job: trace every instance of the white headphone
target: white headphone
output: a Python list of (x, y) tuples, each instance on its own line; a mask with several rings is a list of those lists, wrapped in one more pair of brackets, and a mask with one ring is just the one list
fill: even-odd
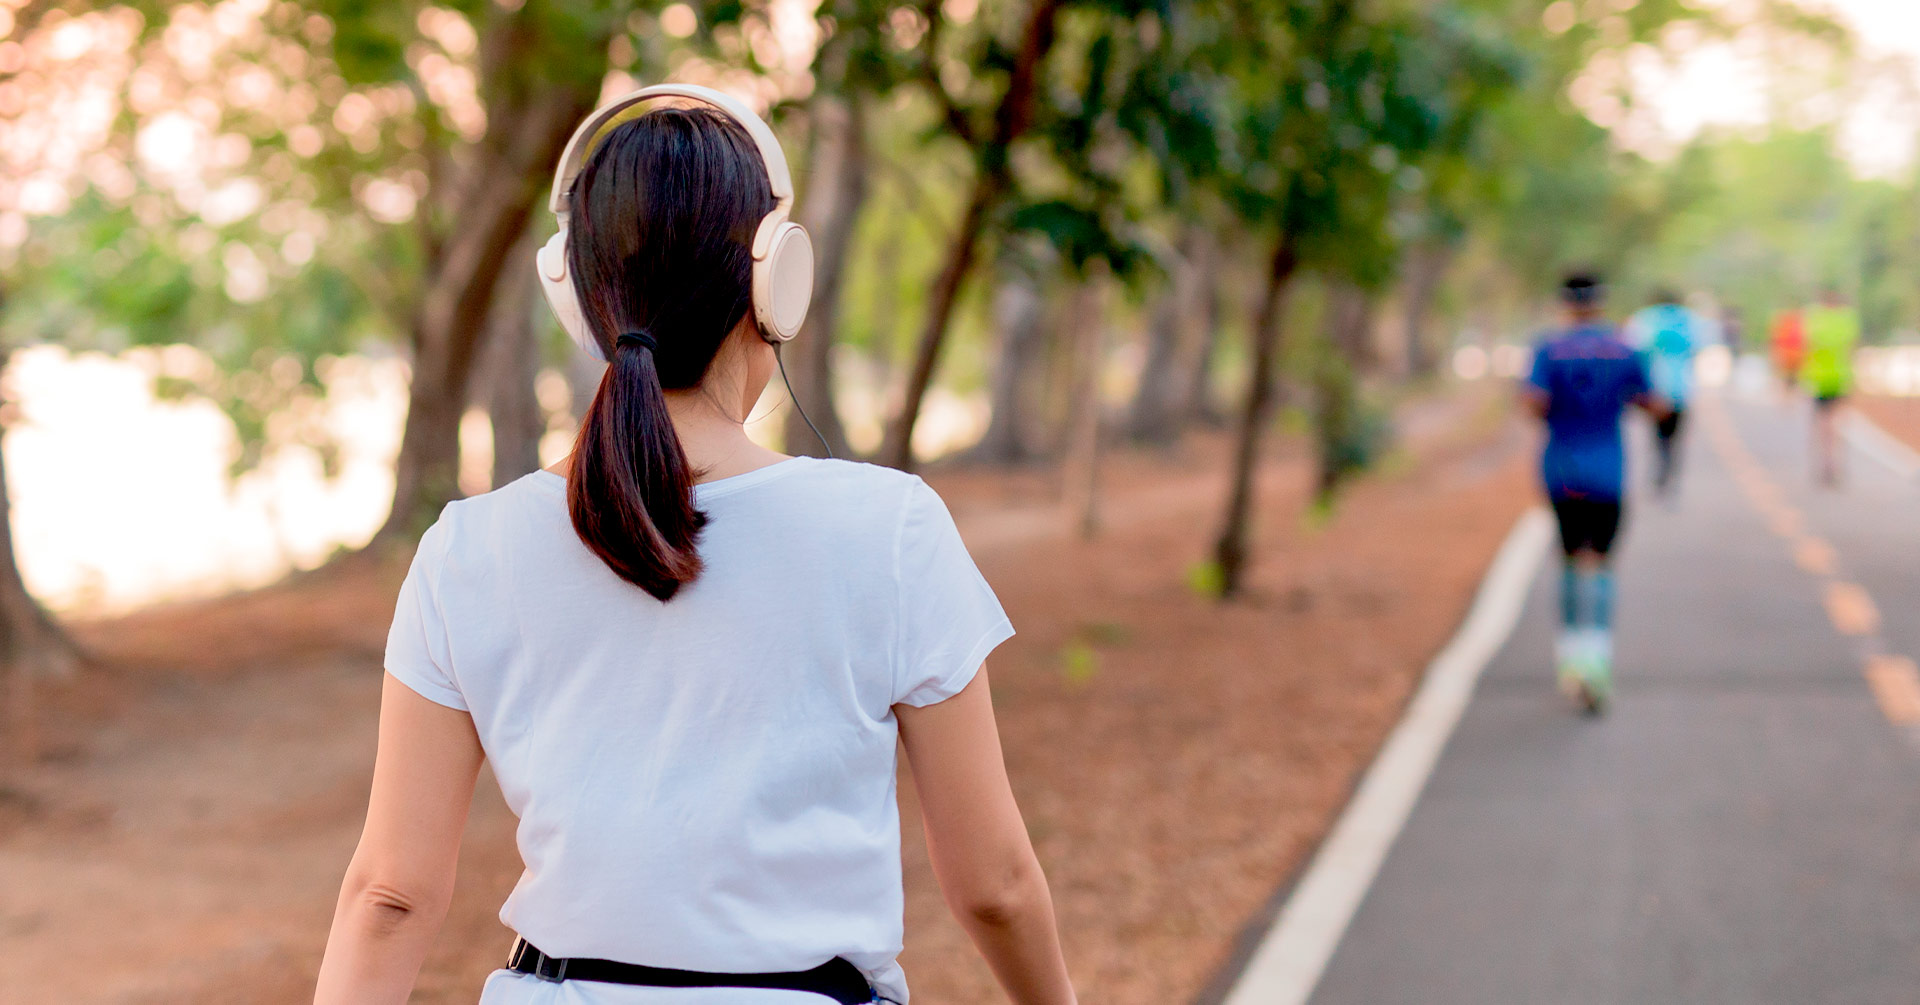
[(813, 291), (814, 255), (806, 229), (788, 219), (795, 194), (787, 162), (772, 130), (746, 104), (721, 92), (697, 85), (661, 84), (634, 91), (598, 109), (577, 128), (565, 148), (556, 170), (548, 206), (559, 222), (559, 231), (536, 253), (536, 267), (542, 291), (564, 330), (581, 349), (599, 361), (607, 359), (587, 322), (568, 268), (569, 190), (586, 159), (592, 140), (621, 112), (643, 101), (672, 97), (689, 99), (715, 108), (742, 126), (760, 150), (776, 205), (758, 224), (750, 249), (753, 260), (751, 294), (753, 313), (764, 340), (777, 344), (794, 338), (804, 321)]

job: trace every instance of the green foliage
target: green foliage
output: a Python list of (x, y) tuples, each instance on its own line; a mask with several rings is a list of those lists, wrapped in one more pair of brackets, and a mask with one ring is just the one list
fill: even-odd
[(115, 206), (89, 191), (65, 215), (42, 222), (34, 242), (13, 269), (12, 282), (21, 294), (7, 298), (5, 315), (9, 343), (58, 342), (78, 348), (120, 349), (128, 346), (169, 342), (214, 316), (218, 306), (195, 279), (193, 265), (170, 240), (176, 234), (148, 232), (137, 227), (128, 206)]
[(1329, 506), (1339, 488), (1352, 476), (1373, 467), (1392, 447), (1392, 427), (1389, 412), (1363, 395), (1351, 365), (1329, 353), (1318, 366), (1314, 381), (1315, 399), (1314, 432), (1317, 463), (1316, 502)]
[(1764, 338), (1766, 325), (1779, 311), (1811, 302), (1822, 285), (1835, 285), (1859, 304), (1868, 340), (1879, 341), (1920, 319), (1920, 295), (1910, 278), (1920, 270), (1920, 185), (1858, 179), (1836, 151), (1835, 137), (1827, 130), (1800, 132), (1779, 131), (1756, 137), (1705, 137), (1665, 168), (1669, 188), (1685, 190), (1687, 198), (1677, 199), (1623, 276), (1628, 308), (1659, 284), (1710, 292), (1745, 321), (1746, 335), (1756, 342)]
[(1063, 646), (1059, 655), (1061, 674), (1067, 683), (1074, 686), (1084, 686), (1091, 683), (1099, 668), (1099, 653), (1087, 642), (1076, 639)]
[[(1871, 338), (1885, 338), (1920, 318), (1920, 185), (1853, 178), (1825, 130), (1704, 139), (1665, 164), (1627, 154), (1568, 98), (1569, 81), (1598, 54), (1653, 40), (1681, 20), (1725, 33), (1719, 15), (1682, 0), (1580, 5), (1574, 25), (1557, 35), (1542, 28), (1543, 0), (1063, 0), (1026, 135), (1003, 150), (988, 142), (1032, 5), (1024, 0), (985, 0), (962, 19), (962, 5), (826, 0), (813, 86), (860, 100), (873, 164), (870, 205), (856, 229), (841, 310), (843, 344), (897, 361), (975, 172), (1004, 164), (1010, 182), (984, 238), (1006, 253), (1035, 237), (1052, 249), (1042, 268), (1079, 276), (1101, 263), (1145, 297), (1182, 228), (1197, 220), (1232, 236), (1240, 259), (1257, 260), (1284, 234), (1306, 270), (1383, 295), (1411, 241), (1468, 249), (1471, 282), (1450, 292), (1455, 312), (1483, 308), (1482, 287), (1522, 301), (1574, 261), (1611, 271), (1625, 308), (1655, 282), (1714, 291), (1759, 331), (1770, 314), (1832, 281), (1858, 296)], [(271, 6), (260, 39), (223, 55), (207, 72), (219, 81), (258, 67), (310, 88), (315, 148), (297, 142), (282, 113), (220, 96), (215, 133), (246, 137), (246, 158), (229, 172), (262, 188), (253, 212), (215, 221), (144, 176), (132, 194), (86, 190), (63, 217), (34, 219), (31, 240), (4, 276), (6, 337), (107, 349), (188, 340), (208, 350), (226, 373), (206, 389), (252, 438), (284, 400), (232, 387), (279, 388), (266, 368), (294, 359), (303, 393), (316, 387), (316, 360), (404, 339), (423, 275), (461, 206), (422, 199), (411, 219), (375, 218), (366, 207), (370, 183), (434, 192), (469, 166), (476, 148), (421, 72), (423, 53), (472, 69), (487, 95), (564, 81), (597, 83), (611, 66), (652, 80), (703, 62), (700, 72), (780, 74), (750, 40), (770, 16), (765, 0), (698, 0), (695, 34), (672, 38), (658, 24), (665, 1), (303, 0)], [(1317, 392), (1303, 423), (1336, 471), (1360, 466), (1379, 449), (1356, 380), (1325, 374), (1321, 345), (1289, 350), (1298, 383)], [(162, 36), (182, 3), (142, 0), (142, 64), (166, 76)], [(967, 286), (956, 321), (960, 360), (979, 360), (987, 328), (981, 290)], [(1773, 24), (1844, 50), (1831, 21), (1769, 3)], [(423, 29), (437, 11), (462, 15), (481, 44), (456, 54)], [(230, 296), (232, 260), (260, 261), (270, 284), (266, 296)], [(363, 135), (348, 135), (335, 113), (350, 96), (369, 98), (381, 111)], [(144, 115), (127, 112), (108, 154), (137, 167), (132, 138)], [(1228, 263), (1231, 301), (1251, 301), (1256, 270)], [(307, 255), (283, 253), (293, 218), (317, 240)], [(1319, 399), (1352, 383), (1352, 407), (1324, 408)], [(1243, 366), (1244, 350), (1229, 339), (1221, 359)], [(797, 140), (804, 116), (776, 119)]]
[(1186, 577), (1187, 587), (1198, 596), (1208, 599), (1218, 599), (1224, 595), (1226, 582), (1223, 569), (1218, 562), (1209, 560), (1197, 563), (1188, 569)]
[(1073, 637), (1060, 648), (1059, 657), (1062, 676), (1072, 686), (1084, 686), (1092, 682), (1099, 671), (1102, 651), (1124, 646), (1131, 639), (1131, 631), (1119, 622), (1097, 621), (1083, 624)]
[(1044, 91), (1025, 145), (1046, 158), (1016, 176), (1020, 187), (1005, 216), (1009, 232), (1037, 234), (1053, 244), (1069, 273), (1083, 277), (1096, 259), (1121, 279), (1134, 279), (1157, 261), (1153, 245), (1165, 242), (1146, 231), (1168, 207), (1168, 196), (1182, 189), (1173, 179), (1182, 150), (1170, 143), (1195, 127), (1182, 125), (1170, 99), (1176, 78), (1166, 68), (1181, 56), (1174, 34), (1164, 27), (1172, 13), (1165, 3), (1125, 0), (1081, 1), (1062, 14)]
[(406, 45), (417, 37), (416, 23), (421, 4), (384, 0), (320, 0), (303, 5), (313, 12), (326, 18), (334, 28), (327, 53), (348, 84), (361, 85), (387, 82), (411, 75), (405, 59)]
[(1128, 241), (1108, 226), (1097, 210), (1060, 199), (1051, 199), (1017, 207), (1011, 215), (1009, 230), (1014, 233), (1031, 232), (1042, 236), (1059, 251), (1074, 273), (1083, 275), (1094, 260), (1106, 261), (1118, 274), (1127, 274), (1148, 258), (1148, 252), (1140, 244)]

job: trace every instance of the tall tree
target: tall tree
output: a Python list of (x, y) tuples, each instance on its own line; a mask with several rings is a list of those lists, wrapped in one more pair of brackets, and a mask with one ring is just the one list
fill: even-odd
[(1064, 497), (1070, 517), (1083, 537), (1092, 538), (1099, 528), (1099, 475), (1104, 433), (1104, 409), (1100, 394), (1101, 372), (1104, 366), (1105, 329), (1108, 323), (1107, 303), (1110, 283), (1104, 260), (1095, 260), (1085, 274), (1078, 277), (1069, 331), (1065, 332), (1072, 375), (1068, 393), (1063, 464)]
[(1259, 445), (1276, 401), (1275, 368), (1282, 351), (1281, 323), (1286, 290), (1302, 267), (1327, 270), (1376, 286), (1392, 268), (1395, 244), (1388, 224), (1395, 195), (1419, 176), (1405, 168), (1432, 144), (1443, 116), (1447, 81), (1459, 75), (1494, 73), (1482, 38), (1438, 31), (1440, 4), (1412, 11), (1372, 7), (1353, 0), (1303, 0), (1275, 19), (1248, 18), (1232, 55), (1248, 168), (1225, 186), (1240, 214), (1273, 235), (1265, 293), (1251, 333), (1254, 345), (1236, 437), (1231, 488), (1213, 551), (1221, 594), (1231, 597), (1241, 589), (1248, 558)]
[(1224, 425), (1224, 414), (1215, 402), (1213, 378), (1217, 353), (1221, 340), (1221, 303), (1223, 280), (1219, 241), (1211, 236), (1201, 244), (1196, 269), (1198, 282), (1195, 305), (1196, 344), (1187, 364), (1186, 389), (1181, 401), (1180, 421), (1215, 427)]
[[(1135, 410), (1128, 424), (1137, 430), (1148, 420), (1175, 430), (1180, 420), (1184, 376), (1174, 359), (1186, 350), (1196, 314), (1204, 236), (1190, 209), (1193, 164), (1209, 170), (1217, 161), (1208, 96), (1188, 72), (1167, 69), (1181, 62), (1184, 19), (1167, 6), (1120, 4), (1073, 11), (1063, 30), (1067, 42), (1058, 57), (1030, 131), (1035, 153), (1044, 153), (1049, 170), (1012, 195), (1005, 223), (1013, 235), (1031, 235), (1059, 261), (1062, 276), (1079, 283), (1095, 275), (1143, 286), (1152, 272), (1166, 272), (1169, 278), (1148, 330), (1149, 356)], [(1002, 423), (1001, 408), (1018, 403), (1016, 374), (1028, 374), (1036, 367), (1008, 349), (1036, 350), (1017, 328), (1002, 327), (1003, 353), (995, 368), (995, 416), (980, 450), (1005, 453), (1015, 416)], [(1075, 441), (1074, 429), (1104, 425), (1082, 421), (1088, 405), (1069, 394), (1067, 442)], [(1078, 334), (1087, 320), (1076, 310), (1065, 327)], [(1099, 341), (1072, 340), (1077, 349), (1105, 352)], [(1185, 234), (1184, 248), (1173, 247), (1161, 230)], [(1003, 241), (1002, 258), (1021, 245)], [(1143, 175), (1155, 179), (1151, 187), (1136, 183)], [(1091, 413), (1105, 411), (1095, 396)]]
[[(540, 468), (539, 443), (547, 424), (535, 388), (541, 360), (540, 327), (536, 313), (546, 311), (537, 290), (537, 278), (531, 269), (507, 269), (495, 298), (480, 353), (479, 374), (473, 391), (477, 403), (485, 406), (492, 429), (493, 451), (491, 485), (497, 488)], [(509, 262), (530, 261), (537, 247), (535, 231), (529, 228), (510, 254)]]
[[(419, 213), (423, 261), (408, 320), (412, 367), (392, 508), (375, 542), (407, 540), (420, 532), (457, 493), (458, 428), (495, 287), (571, 132), (592, 109), (607, 69), (606, 54), (614, 26), (623, 23), (624, 6), (602, 3), (567, 4), (559, 0), (529, 0), (511, 10), (496, 4), (481, 5), (479, 81), (485, 116), (484, 132), (475, 140), (463, 142), (437, 121), (425, 123), (424, 134), (445, 145), (426, 154), (434, 165)], [(394, 58), (395, 34), (370, 31), (359, 42), (378, 55), (360, 68), (413, 80), (412, 69)], [(437, 116), (438, 110), (425, 104), (422, 115)]]
[(1254, 504), (1254, 480), (1262, 437), (1276, 406), (1275, 373), (1282, 348), (1280, 327), (1288, 292), (1300, 263), (1290, 236), (1283, 233), (1270, 256), (1260, 307), (1251, 326), (1252, 347), (1246, 392), (1234, 427), (1235, 439), (1227, 506), (1213, 552), (1221, 596), (1230, 598), (1239, 591), (1248, 557), (1248, 539)]
[(1203, 327), (1209, 320), (1202, 300), (1210, 293), (1207, 257), (1210, 238), (1202, 224), (1189, 224), (1176, 257), (1169, 265), (1169, 281), (1154, 302), (1147, 328), (1147, 347), (1136, 390), (1127, 417), (1126, 434), (1138, 442), (1165, 445), (1175, 440), (1190, 415), (1189, 398), (1194, 392), (1193, 373), (1197, 364), (1188, 361), (1205, 351)]
[[(29, 760), (37, 754), (38, 743), (33, 698), (38, 679), (68, 676), (78, 664), (81, 652), (27, 589), (20, 573), (11, 533), (0, 533), (0, 767), (15, 760)], [(11, 527), (10, 500), (7, 489), (4, 452), (0, 450), (0, 531)]]
[[(798, 219), (812, 236), (816, 254), (813, 301), (797, 342), (783, 351), (794, 398), (837, 456), (852, 453), (834, 398), (833, 350), (839, 339), (840, 301), (852, 255), (854, 233), (868, 198), (871, 155), (867, 121), (874, 99), (901, 83), (912, 70), (886, 31), (893, 6), (873, 0), (830, 0), (821, 11), (831, 17), (831, 32), (816, 51), (813, 67), (814, 92), (807, 102), (808, 161)], [(786, 453), (818, 454), (822, 444), (798, 413), (788, 415), (783, 433)]]
[(1315, 493), (1317, 505), (1330, 507), (1339, 488), (1354, 474), (1368, 466), (1384, 438), (1383, 424), (1361, 397), (1361, 377), (1377, 363), (1373, 339), (1378, 292), (1345, 277), (1331, 277), (1327, 283), (1323, 341), (1310, 370), (1314, 392), (1313, 423), (1316, 466)]
[(1044, 363), (1046, 313), (1041, 284), (1042, 255), (1027, 253), (1023, 246), (1037, 243), (1010, 241), (1003, 244), (996, 261), (996, 279), (991, 312), (996, 341), (989, 383), (989, 419), (987, 429), (969, 455), (975, 459), (992, 464), (1017, 464), (1031, 459), (1039, 452), (1033, 436), (1040, 372)]
[(781, 350), (795, 404), (805, 412), (788, 415), (784, 431), (784, 448), (788, 454), (820, 454), (823, 445), (813, 431), (817, 428), (827, 450), (841, 457), (851, 453), (835, 403), (831, 361), (839, 317), (839, 303), (854, 227), (867, 195), (866, 147), (863, 96), (822, 91), (809, 102), (810, 152), (807, 189), (797, 217), (813, 239), (816, 256), (813, 297), (806, 320), (795, 342)]
[(932, 287), (898, 410), (888, 423), (877, 459), (883, 463), (905, 469), (913, 465), (912, 435), (939, 359), (961, 289), (973, 266), (980, 237), (1013, 185), (1012, 148), (1032, 123), (1037, 84), (1043, 64), (1055, 41), (1055, 22), (1063, 0), (1033, 0), (1007, 68), (1006, 83), (992, 107), (990, 125), (980, 126), (973, 112), (950, 93), (941, 78), (939, 42), (944, 15), (938, 0), (928, 0), (920, 10), (926, 26), (921, 42), (925, 58), (923, 81), (944, 109), (947, 128), (969, 147), (975, 167), (970, 191)]

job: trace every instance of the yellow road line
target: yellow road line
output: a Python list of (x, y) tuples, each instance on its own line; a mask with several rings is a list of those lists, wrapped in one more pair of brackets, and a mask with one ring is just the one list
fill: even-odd
[[(1785, 494), (1741, 442), (1730, 419), (1712, 404), (1704, 410), (1710, 438), (1741, 490), (1772, 531), (1791, 542), (1795, 564), (1822, 582), (1824, 606), (1834, 627), (1844, 635), (1869, 638), (1868, 648), (1876, 648), (1881, 616), (1871, 596), (1861, 585), (1838, 579), (1837, 551), (1822, 538), (1803, 532), (1803, 515), (1786, 501)], [(1913, 659), (1898, 654), (1880, 653), (1868, 657), (1863, 672), (1876, 703), (1889, 722), (1902, 726), (1920, 726), (1920, 669)]]
[(1900, 655), (1883, 654), (1872, 657), (1866, 666), (1865, 674), (1871, 690), (1884, 715), (1892, 722), (1899, 725), (1920, 725), (1920, 670), (1912, 659)]
[(1836, 560), (1834, 549), (1822, 539), (1810, 536), (1801, 536), (1795, 546), (1795, 561), (1805, 571), (1820, 578), (1835, 576)]
[(1824, 599), (1829, 617), (1835, 628), (1843, 634), (1861, 636), (1874, 634), (1879, 625), (1879, 614), (1873, 600), (1864, 588), (1849, 582), (1835, 580), (1827, 583)]

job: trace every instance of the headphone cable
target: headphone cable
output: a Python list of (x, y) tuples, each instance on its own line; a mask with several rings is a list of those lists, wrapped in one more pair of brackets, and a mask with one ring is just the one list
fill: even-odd
[(829, 443), (805, 411), (793, 389), (784, 366), (782, 347), (783, 343), (775, 343), (774, 348), (779, 371), (794, 408), (819, 441), (828, 459), (836, 459)]

